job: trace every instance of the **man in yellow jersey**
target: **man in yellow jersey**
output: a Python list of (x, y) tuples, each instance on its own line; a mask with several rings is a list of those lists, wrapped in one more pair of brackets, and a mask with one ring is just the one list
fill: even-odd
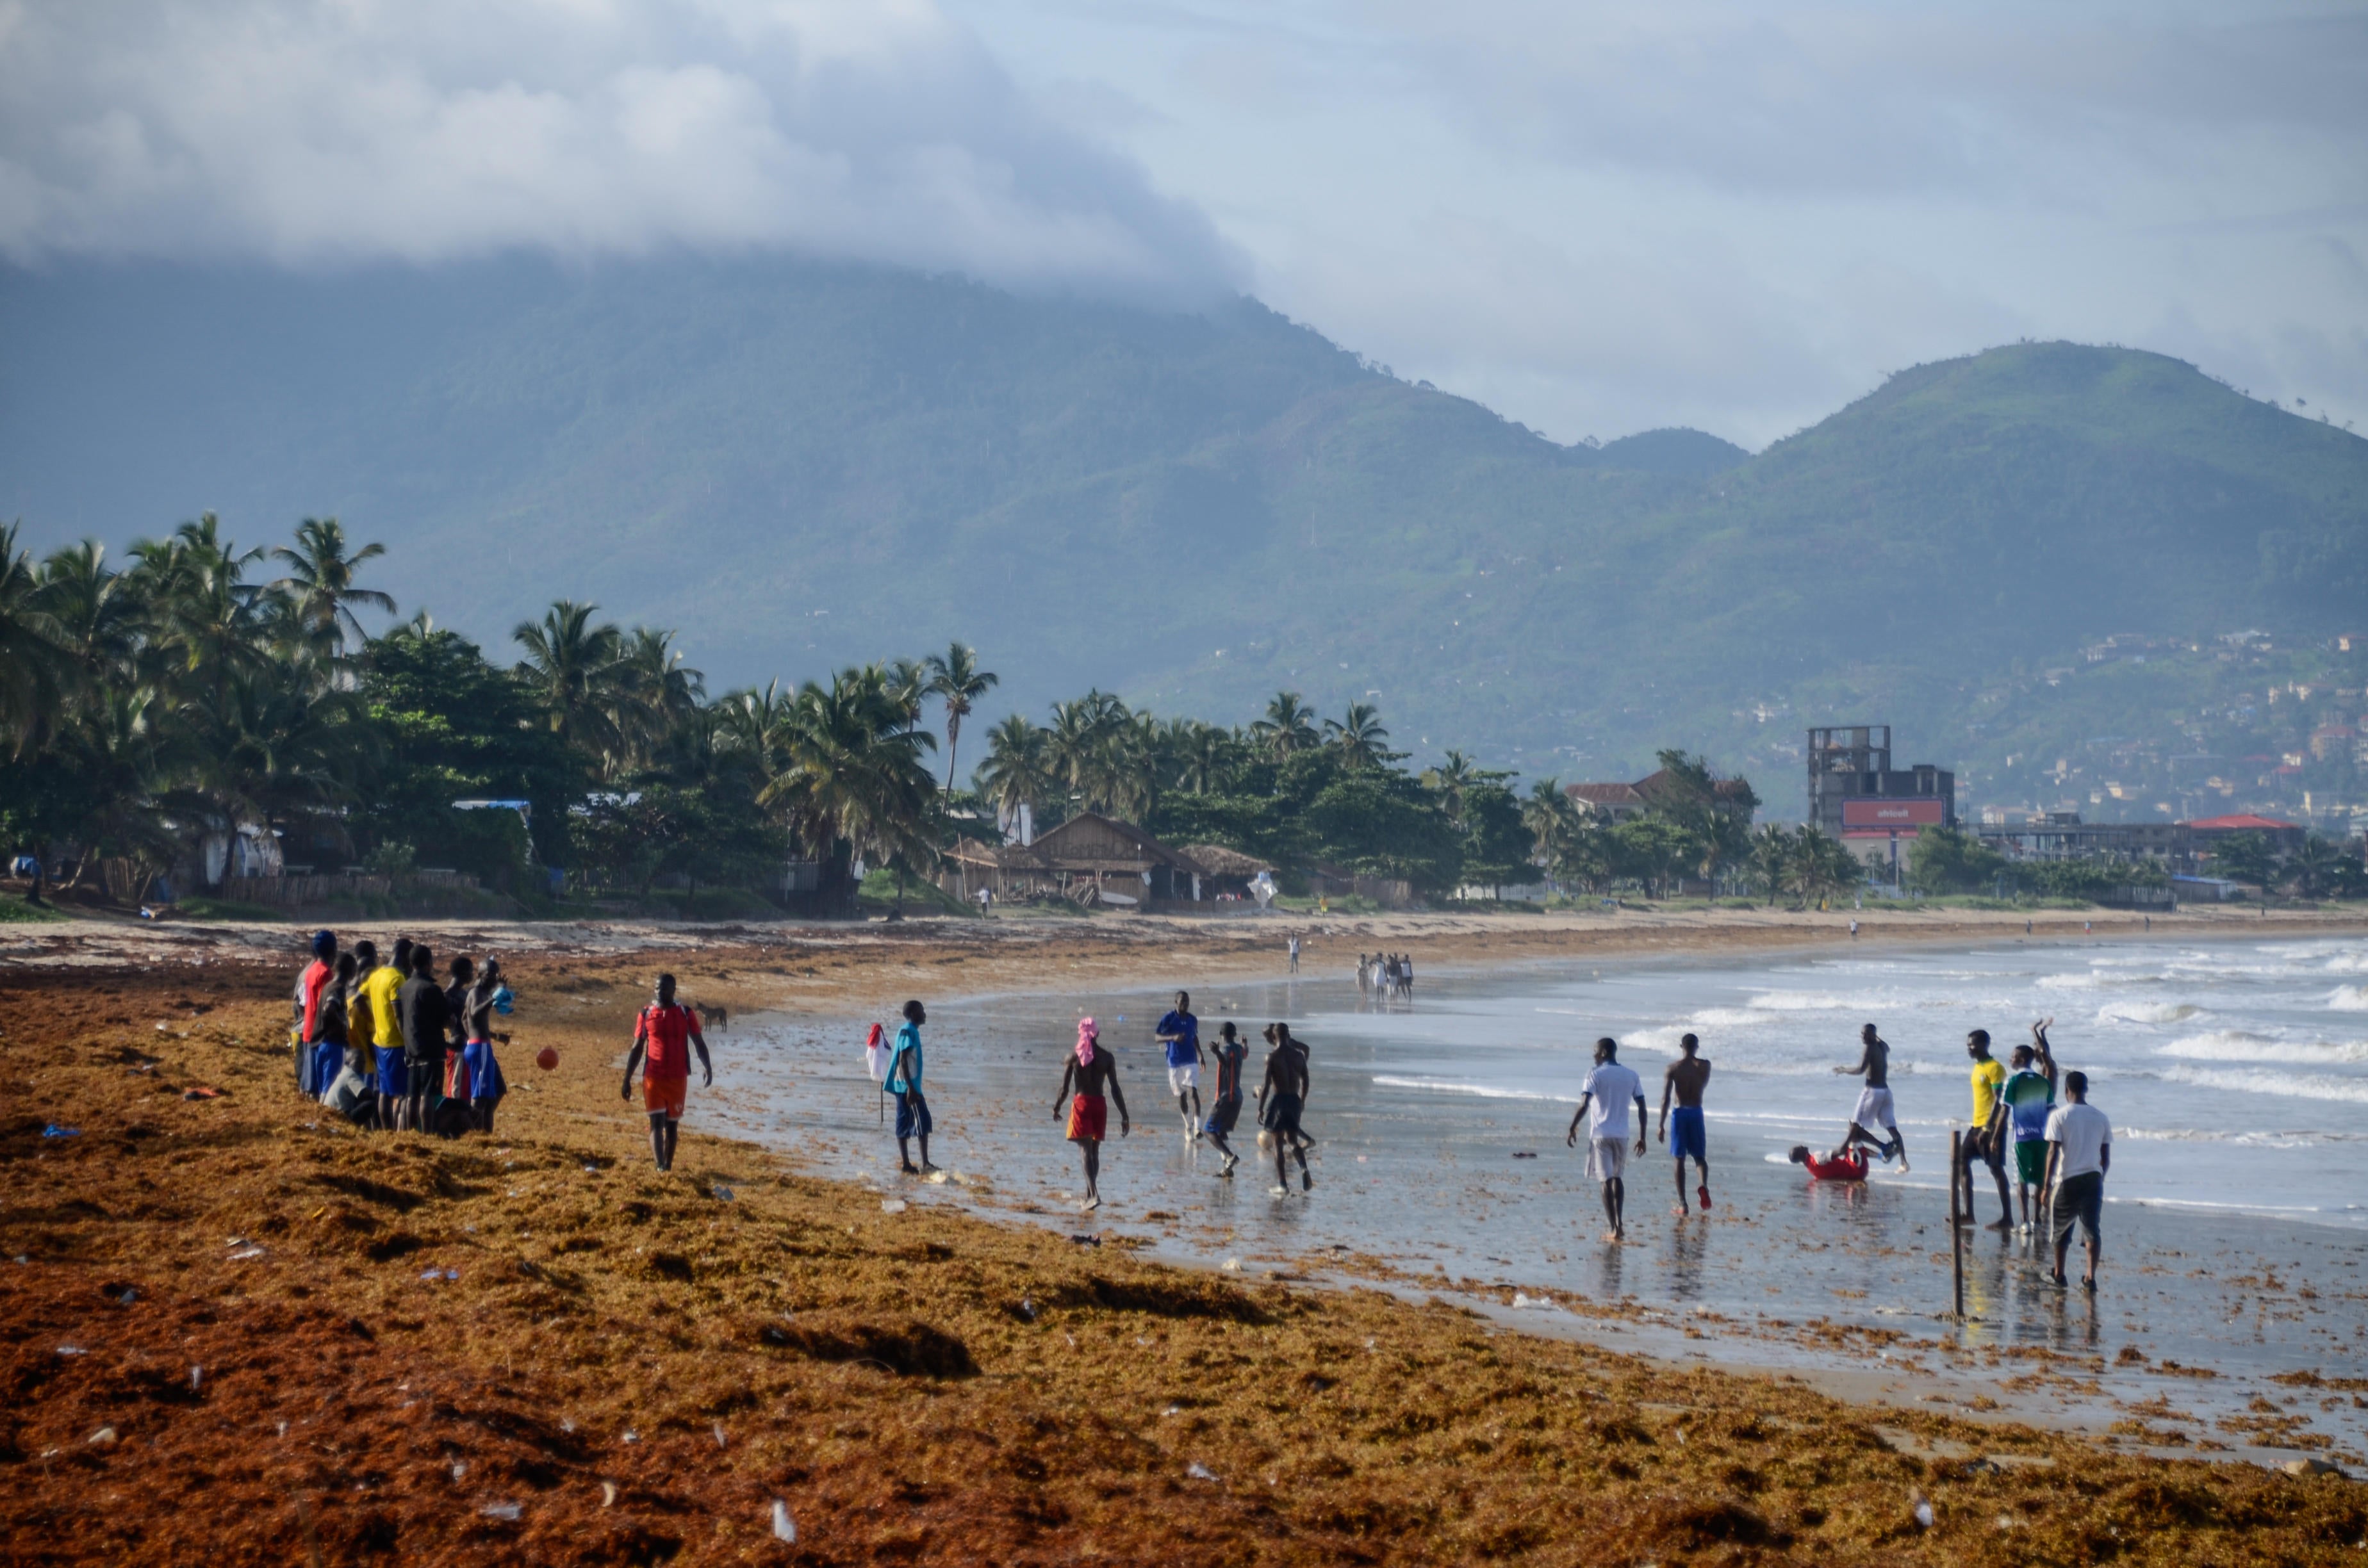
[(1972, 1115), (1969, 1131), (1962, 1146), (1961, 1164), (1967, 1199), (1961, 1223), (1975, 1224), (1972, 1199), (1974, 1162), (1978, 1159), (1987, 1165), (1995, 1182), (2000, 1203), (2000, 1219), (1987, 1228), (2005, 1231), (2013, 1229), (2013, 1201), (2004, 1165), (2009, 1131), (2005, 1124), (2001, 1090), (2008, 1075), (2004, 1065), (1991, 1055), (1988, 1031), (1975, 1028), (1967, 1037), (1967, 1051), (1974, 1063), (1971, 1073)]
[[(375, 1053), (377, 1104), (376, 1125), (382, 1130), (393, 1130), (407, 1124), (408, 1085), (401, 1025), (395, 1005), (395, 995), (408, 976), (408, 963), (414, 944), (408, 937), (397, 939), (392, 963), (374, 968), (360, 983), (359, 994), (367, 1002), (370, 1026), (369, 1040)], [(358, 1041), (362, 1038), (357, 1033), (350, 1037)]]

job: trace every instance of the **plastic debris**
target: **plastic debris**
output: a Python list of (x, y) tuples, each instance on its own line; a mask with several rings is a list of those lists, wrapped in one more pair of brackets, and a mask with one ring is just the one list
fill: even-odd
[(455, 1460), (450, 1467), (451, 1475), (455, 1482), (461, 1481), (464, 1476), (468, 1468), (467, 1461), (463, 1460)]
[(1028, 1321), (1034, 1322), (1039, 1312), (1031, 1299), (1023, 1297), (1019, 1306), (1020, 1312)]
[(190, 1369), (190, 1387), (193, 1392), (200, 1390), (202, 1381), (202, 1367), (194, 1365)]
[(1197, 1461), (1189, 1464), (1186, 1472), (1188, 1478), (1212, 1482), (1218, 1479), (1214, 1473)]
[(262, 1257), (266, 1255), (266, 1249), (260, 1245), (252, 1245), (232, 1252), (229, 1256), (230, 1260), (238, 1261), (251, 1260)]
[(576, 1425), (570, 1416), (562, 1420), (561, 1426), (564, 1433), (572, 1435), (576, 1429)]
[(1071, 1235), (1069, 1239), (1076, 1244), (1097, 1247), (1101, 1244), (1101, 1237), (1098, 1234), (1076, 1233)]
[(128, 1306), (134, 1303), (139, 1296), (136, 1288), (127, 1287), (120, 1296), (116, 1298), (117, 1303), (123, 1306)]
[(712, 1195), (718, 1200), (729, 1202), (734, 1199), (734, 1188), (717, 1182), (711, 1187)]
[(183, 1091), (182, 1097), (186, 1100), (208, 1100), (222, 1097), (222, 1093), (219, 1089), (205, 1085), (192, 1085)]
[(1913, 1512), (1914, 1518), (1919, 1528), (1928, 1529), (1933, 1527), (1935, 1515), (1931, 1505), (1929, 1501), (1919, 1499), (1916, 1504)]
[(1242, 1264), (1239, 1257), (1228, 1257), (1221, 1266), (1221, 1272), (1238, 1273), (1242, 1271)]
[(57, 1124), (49, 1124), (44, 1127), (42, 1137), (46, 1139), (61, 1139), (80, 1136), (80, 1130), (63, 1127)]
[(97, 1428), (86, 1439), (86, 1446), (105, 1448), (114, 1446), (119, 1439), (116, 1427), (109, 1426)]
[(712, 1425), (712, 1436), (719, 1449), (724, 1449), (727, 1445), (726, 1434), (719, 1420)]
[(891, 1214), (904, 1212), (908, 1205), (902, 1199), (888, 1199), (882, 1201), (881, 1208), (882, 1212)]
[(637, 1444), (640, 1440), (640, 1437), (637, 1431), (628, 1430), (622, 1434), (620, 1441), (626, 1444)]
[(613, 1506), (620, 1490), (615, 1483), (604, 1480), (601, 1483), (603, 1495), (602, 1507)]
[(67, 1344), (59, 1346), (56, 1353), (62, 1357), (74, 1357), (87, 1354), (84, 1348), (74, 1345)]
[(777, 1498), (772, 1501), (772, 1531), (777, 1539), (788, 1543), (795, 1543), (798, 1539), (796, 1528), (785, 1501)]
[(521, 1506), (514, 1502), (485, 1505), (480, 1511), (483, 1516), (493, 1519), (514, 1522), (520, 1518), (522, 1511)]

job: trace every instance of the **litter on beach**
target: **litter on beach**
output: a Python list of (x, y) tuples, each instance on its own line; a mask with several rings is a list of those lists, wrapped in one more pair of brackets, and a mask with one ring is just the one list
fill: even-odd
[(1198, 1461), (1194, 1461), (1188, 1465), (1186, 1472), (1188, 1478), (1191, 1479), (1214, 1482), (1218, 1479), (1214, 1473)]
[(908, 1206), (905, 1199), (883, 1199), (881, 1205), (882, 1212), (893, 1214), (905, 1211)]
[(773, 1534), (777, 1539), (789, 1543), (795, 1543), (798, 1539), (796, 1526), (785, 1502), (778, 1498), (773, 1500), (771, 1506), (771, 1519)]
[(521, 1506), (514, 1502), (485, 1505), (480, 1511), (484, 1517), (500, 1521), (516, 1521), (520, 1518), (522, 1512)]
[(82, 1135), (79, 1129), (63, 1127), (56, 1124), (49, 1124), (44, 1127), (41, 1136), (46, 1139), (60, 1139), (75, 1137)]

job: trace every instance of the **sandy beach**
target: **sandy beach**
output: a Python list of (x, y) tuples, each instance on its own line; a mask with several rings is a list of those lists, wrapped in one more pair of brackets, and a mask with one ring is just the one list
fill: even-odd
[[(428, 926), (438, 949), (501, 954), (522, 996), (497, 1138), (439, 1142), (352, 1132), (290, 1091), (284, 1018), (296, 937), (288, 927), (46, 926), (0, 931), (0, 1021), (14, 1080), (0, 1144), (11, 1178), (0, 1224), (7, 1398), (0, 1409), (0, 1507), (10, 1562), (962, 1562), (2351, 1561), (2368, 1529), (2368, 1494), (2293, 1438), (2294, 1406), (2368, 1395), (2359, 1365), (2311, 1368), (2241, 1434), (2180, 1421), (2177, 1399), (2120, 1434), (2082, 1434), (2044, 1399), (1994, 1398), (2002, 1359), (2025, 1390), (2095, 1380), (2082, 1356), (1956, 1349), (1927, 1324), (1899, 1358), (1854, 1376), (1718, 1344), (1679, 1316), (1561, 1300), (1551, 1314), (1482, 1278), (1419, 1279), (1377, 1257), (1251, 1258), (1235, 1273), (1163, 1257), (1160, 1214), (1090, 1229), (997, 1211), (997, 1194), (949, 1183), (910, 1199), (717, 1131), (727, 1097), (694, 1096), (676, 1172), (651, 1170), (640, 1116), (618, 1099), (614, 1067), (654, 970), (674, 968), (691, 998), (733, 1010), (718, 1054), (746, 1039), (742, 1016), (846, 1017), (916, 994), (977, 1001), (1277, 978), (1284, 919), (1015, 919), (783, 927)], [(1848, 944), (1850, 915), (1685, 914), (1308, 919), (1307, 969), (1346, 972), (1360, 948), (1405, 948), (1426, 976), (1565, 959)], [(1976, 942), (2021, 932), (2021, 915), (1867, 910), (1859, 942)], [(2157, 934), (2358, 931), (2357, 921), (2202, 912), (2153, 922)], [(2135, 917), (2056, 915), (2032, 934), (2140, 935)], [(799, 1539), (775, 1537), (777, 1498)]]

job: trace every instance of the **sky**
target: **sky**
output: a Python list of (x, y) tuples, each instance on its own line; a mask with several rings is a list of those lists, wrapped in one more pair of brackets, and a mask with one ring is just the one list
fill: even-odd
[(2368, 7), (2252, 4), (1593, 4), (1521, 0), (0, 0), (0, 257), (45, 267), (122, 256), (243, 259), (294, 267), (440, 260), (524, 248), (576, 256), (772, 248), (966, 273), (1000, 285), (1186, 305), (1245, 290), (1396, 372), (1471, 396), (1564, 442), (1687, 424), (1757, 448), (1816, 420), (1905, 366), (2031, 336), (2117, 343), (2173, 353), (2258, 396), (2368, 426)]

